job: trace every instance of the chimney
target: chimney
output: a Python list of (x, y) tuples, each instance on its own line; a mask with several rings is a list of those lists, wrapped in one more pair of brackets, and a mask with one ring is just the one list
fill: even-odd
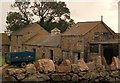
[(103, 21), (103, 16), (101, 16), (101, 21)]

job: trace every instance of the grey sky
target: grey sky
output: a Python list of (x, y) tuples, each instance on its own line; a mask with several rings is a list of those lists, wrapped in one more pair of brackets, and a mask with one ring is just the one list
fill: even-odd
[[(89, 1), (91, 0), (87, 1), (89, 0), (84, 0), (84, 3), (83, 0), (73, 0), (75, 1), (69, 0), (69, 1), (67, 0), (63, 0), (66, 1), (67, 6), (70, 10), (71, 12), (71, 16), (73, 20), (74, 18), (75, 22), (92, 21), (99, 21), (101, 20), (101, 16), (103, 16), (103, 21), (111, 28), (116, 32), (118, 32), (118, 6), (117, 2), (120, 0), (93, 0)], [(1, 2), (0, 3), (0, 32), (3, 32), (5, 29), (6, 24), (5, 23), (6, 16), (8, 11), (11, 10), (10, 4), (13, 2), (7, 2), (3, 1)]]

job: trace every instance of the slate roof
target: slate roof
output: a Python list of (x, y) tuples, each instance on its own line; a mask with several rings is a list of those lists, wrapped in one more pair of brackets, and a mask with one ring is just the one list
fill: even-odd
[(60, 40), (61, 36), (59, 35), (53, 35), (55, 36), (51, 36), (47, 38), (41, 42), (36, 45), (43, 46), (47, 46), (58, 47), (60, 44)]
[(47, 38), (49, 35), (44, 35), (38, 34), (34, 36), (25, 42), (24, 43), (24, 44), (31, 45), (35, 45), (37, 41), (38, 42), (39, 41), (40, 42)]
[(92, 21), (94, 22), (91, 21), (89, 22), (79, 22), (71, 27), (72, 28), (67, 29), (63, 34), (64, 35), (83, 35), (87, 33), (89, 31), (95, 27), (102, 22), (100, 21)]
[(39, 28), (41, 30), (38, 30), (42, 33), (49, 33), (47, 31), (38, 24), (37, 23), (34, 23), (30, 24), (27, 26), (23, 28), (19, 29), (18, 30), (13, 32), (13, 33), (10, 34), (13, 35), (22, 35), (25, 30), (25, 29), (29, 28), (33, 29), (31, 28)]
[(0, 33), (0, 45), (10, 45), (10, 40), (7, 34), (5, 33)]
[(46, 46), (50, 47), (48, 46), (56, 47), (60, 45), (60, 40), (61, 36), (59, 35), (53, 35), (55, 36), (50, 36), (46, 38), (43, 40), (41, 40), (41, 39), (35, 42), (28, 43), (30, 44), (28, 45), (33, 45), (42, 46)]

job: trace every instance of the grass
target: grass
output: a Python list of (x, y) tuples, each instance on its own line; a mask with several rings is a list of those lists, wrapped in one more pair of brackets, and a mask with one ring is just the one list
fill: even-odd
[(0, 55), (0, 65), (1, 67), (4, 63), (5, 65), (5, 57)]

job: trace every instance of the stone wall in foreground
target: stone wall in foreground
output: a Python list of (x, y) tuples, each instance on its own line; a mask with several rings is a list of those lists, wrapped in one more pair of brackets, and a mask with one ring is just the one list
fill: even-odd
[(114, 57), (113, 56), (113, 61), (111, 65), (107, 67), (103, 65), (102, 61), (100, 56), (98, 57), (97, 57), (95, 61), (87, 63), (85, 63), (83, 59), (78, 60), (76, 64), (70, 64), (72, 63), (68, 60), (65, 60), (59, 65), (54, 64), (52, 60), (48, 59), (42, 59), (38, 60), (33, 64), (29, 64), (24, 68), (8, 68), (5, 73), (6, 73), (6, 75), (2, 77), (6, 78), (10, 78), (12, 82), (13, 81), (20, 81), (24, 82), (28, 81), (36, 81), (34, 82), (42, 81), (40, 82), (46, 81), (44, 82), (48, 81), (51, 82), (55, 81), (66, 82), (66, 81), (73, 82), (90, 82), (94, 83), (92, 82), (110, 81), (114, 82), (115, 81), (119, 81), (120, 79), (120, 69), (119, 65), (120, 60), (118, 58)]

